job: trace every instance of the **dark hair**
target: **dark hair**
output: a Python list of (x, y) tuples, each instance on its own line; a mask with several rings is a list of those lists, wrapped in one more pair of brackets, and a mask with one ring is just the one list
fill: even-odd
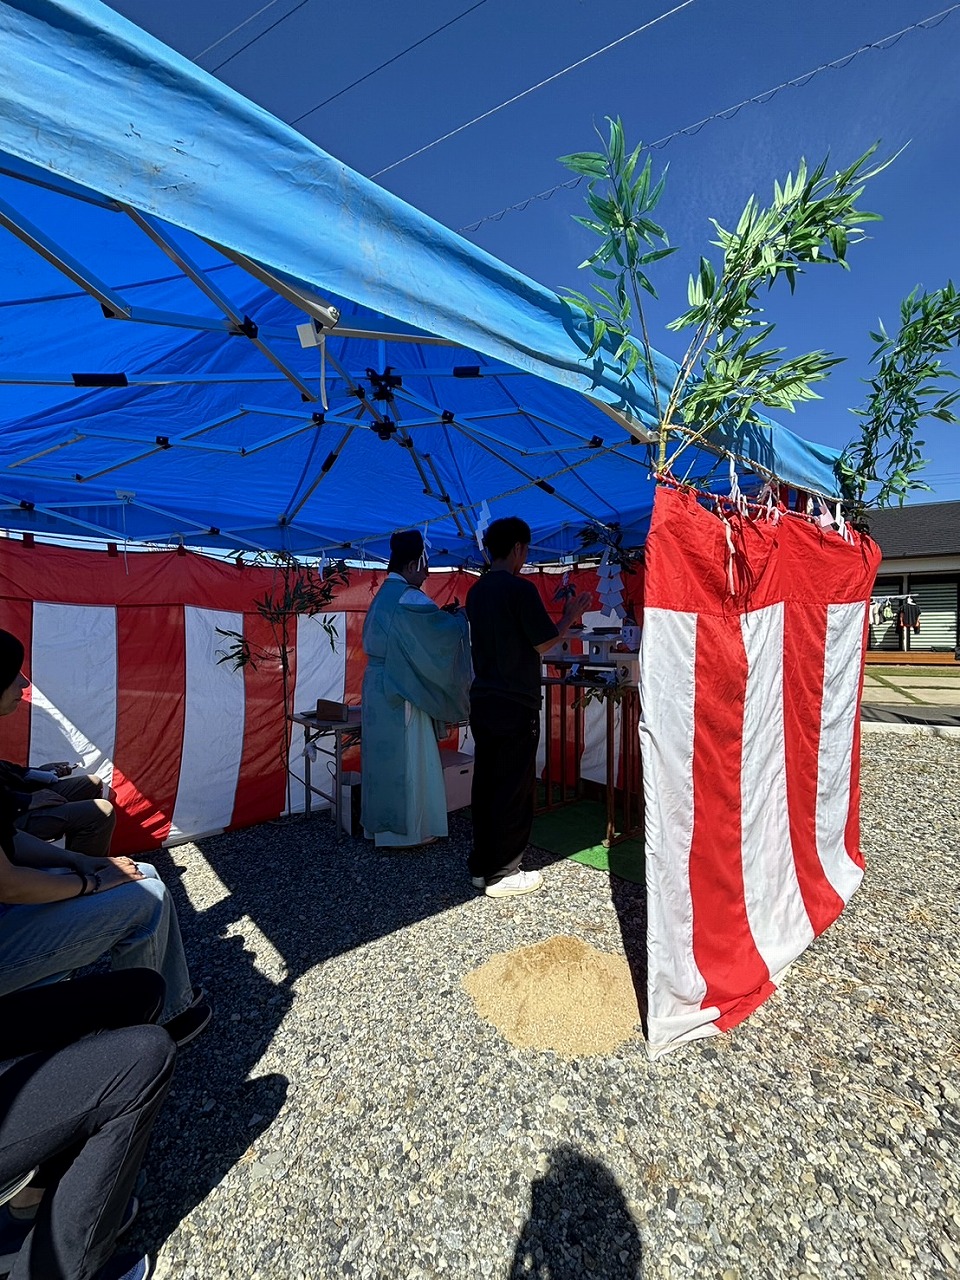
[(424, 552), (424, 544), (423, 537), (419, 530), (405, 530), (396, 532), (391, 536), (390, 543), (391, 555), (387, 566), (388, 572), (398, 573), (412, 561), (418, 561)]
[(23, 644), (17, 637), (4, 630), (0, 630), (0, 692), (6, 691), (14, 682), (21, 670), (25, 656)]
[(498, 560), (507, 557), (517, 543), (528, 547), (532, 537), (529, 525), (518, 517), (513, 516), (498, 519), (492, 522), (484, 533), (483, 542), (493, 559)]

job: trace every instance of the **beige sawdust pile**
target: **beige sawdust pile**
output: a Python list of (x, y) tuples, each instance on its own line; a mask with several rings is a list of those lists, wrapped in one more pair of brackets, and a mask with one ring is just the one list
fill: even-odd
[(568, 1058), (609, 1052), (636, 1034), (640, 1014), (628, 964), (623, 957), (604, 953), (573, 936), (556, 936), (540, 943), (497, 955), (465, 977), (463, 983), (481, 1017), (493, 1024), (515, 1047), (553, 1051)]

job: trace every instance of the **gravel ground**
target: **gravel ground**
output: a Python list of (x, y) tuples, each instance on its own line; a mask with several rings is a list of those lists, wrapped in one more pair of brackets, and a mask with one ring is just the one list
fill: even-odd
[(607, 1056), (567, 1061), (548, 1053), (514, 1050), (475, 1015), (460, 979), (492, 954), (566, 932), (635, 961), (641, 937), (642, 890), (570, 861), (547, 866), (545, 890), (528, 898), (495, 903), (473, 894), (463, 868), (469, 827), (461, 814), (446, 845), (416, 854), (381, 854), (361, 842), (333, 840), (329, 818), (293, 820), (179, 847), (157, 863), (175, 889), (193, 969), (216, 1001), (216, 1024), (184, 1054), (146, 1165), (144, 1208), (131, 1243), (159, 1251), (158, 1277), (292, 1279), (337, 1277), (578, 1280), (582, 1277), (951, 1277), (960, 1275), (960, 1116), (957, 850), (960, 825), (960, 741), (878, 734), (865, 739), (863, 827), (869, 878), (842, 919), (795, 965), (784, 988), (735, 1033), (692, 1044), (651, 1065), (639, 1038)]

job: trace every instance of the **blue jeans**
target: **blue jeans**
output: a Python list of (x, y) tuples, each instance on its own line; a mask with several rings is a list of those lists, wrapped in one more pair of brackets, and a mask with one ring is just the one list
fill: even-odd
[(166, 1000), (159, 1021), (166, 1022), (185, 1010), (193, 1000), (192, 987), (173, 901), (153, 865), (137, 863), (145, 878), (95, 895), (42, 904), (0, 904), (0, 996), (61, 978), (109, 953), (113, 969), (146, 968), (158, 972), (166, 983)]

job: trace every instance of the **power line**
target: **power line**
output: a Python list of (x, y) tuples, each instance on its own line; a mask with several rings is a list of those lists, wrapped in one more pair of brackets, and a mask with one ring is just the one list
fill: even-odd
[(308, 3), (310, 0), (299, 0), (291, 9), (273, 22), (257, 35), (253, 37), (237, 50), (210, 69), (211, 73), (215, 73), (228, 63), (233, 60)]
[(514, 96), (427, 144), (371, 174), (371, 178), (376, 178), (398, 167), (409, 160), (418, 156), (547, 85), (596, 58), (680, 11), (693, 4), (696, 0), (682, 0), (682, 3), (650, 20), (641, 26)]
[(279, 0), (268, 0), (268, 3), (245, 19), (205, 48), (193, 56), (192, 61), (196, 62), (219, 45), (223, 43), (238, 31), (279, 2)]
[(338, 98), (431, 39), (486, 3), (488, 0), (478, 0), (474, 4), (451, 19), (357, 79), (289, 122), (291, 125), (295, 125), (313, 113)]
[[(648, 145), (645, 150), (659, 150), (681, 136), (693, 136), (708, 124), (718, 120), (730, 120), (743, 108), (749, 105), (764, 105), (783, 90), (792, 87), (803, 87), (818, 74), (831, 69), (842, 69), (862, 54), (873, 50), (882, 51), (891, 48), (905, 36), (919, 30), (926, 30), (938, 26), (960, 8), (959, 2), (942, 11), (872, 43), (864, 45), (842, 57), (821, 65), (801, 75), (704, 118), (694, 124), (684, 127)], [(564, 181), (458, 229), (459, 234), (472, 233), (485, 223), (500, 220), (508, 213), (523, 211), (534, 201), (548, 199), (561, 190), (576, 188), (585, 179), (583, 175)]]

